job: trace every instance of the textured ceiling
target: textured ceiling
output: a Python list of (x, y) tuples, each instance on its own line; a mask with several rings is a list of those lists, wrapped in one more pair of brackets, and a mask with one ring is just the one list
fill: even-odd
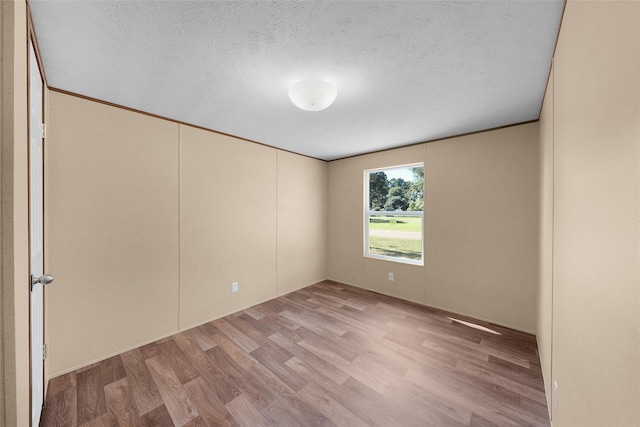
[[(49, 86), (271, 145), (305, 155), (328, 160), (455, 135), (538, 119), (563, 8), (563, 1), (347, 1), (343, 2), (155, 1), (66, 1), (30, 0), (34, 23)], [(299, 110), (288, 100), (288, 87), (297, 81), (311, 78), (328, 80), (339, 89), (334, 105), (317, 113)]]

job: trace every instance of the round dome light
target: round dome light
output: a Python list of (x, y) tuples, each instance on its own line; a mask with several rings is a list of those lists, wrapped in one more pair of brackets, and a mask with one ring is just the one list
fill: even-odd
[(294, 84), (289, 90), (289, 96), (292, 102), (299, 108), (306, 111), (317, 111), (325, 109), (333, 103), (337, 95), (337, 89), (332, 85), (324, 81), (318, 80), (306, 80)]

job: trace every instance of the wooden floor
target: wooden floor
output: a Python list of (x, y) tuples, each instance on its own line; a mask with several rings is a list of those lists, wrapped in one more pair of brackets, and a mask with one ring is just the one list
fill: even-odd
[[(51, 380), (42, 426), (219, 426), (224, 425), (263, 426), (549, 426), (535, 336), (398, 300), (352, 287), (327, 281), (295, 292)], [(470, 327), (451, 318), (480, 324), (496, 333)]]

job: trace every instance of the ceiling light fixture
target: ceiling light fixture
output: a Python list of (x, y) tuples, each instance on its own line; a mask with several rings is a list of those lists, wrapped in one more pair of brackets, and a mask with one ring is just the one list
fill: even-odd
[(292, 102), (299, 108), (306, 111), (317, 111), (325, 109), (333, 103), (337, 95), (337, 90), (333, 85), (321, 80), (304, 80), (293, 85), (289, 90), (289, 96)]

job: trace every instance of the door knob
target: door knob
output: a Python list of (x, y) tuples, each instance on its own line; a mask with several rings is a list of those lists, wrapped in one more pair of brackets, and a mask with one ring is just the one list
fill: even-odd
[(39, 283), (43, 285), (47, 285), (53, 282), (54, 278), (53, 276), (48, 274), (43, 275), (39, 277), (35, 277), (34, 275), (31, 275), (31, 291), (35, 285)]

